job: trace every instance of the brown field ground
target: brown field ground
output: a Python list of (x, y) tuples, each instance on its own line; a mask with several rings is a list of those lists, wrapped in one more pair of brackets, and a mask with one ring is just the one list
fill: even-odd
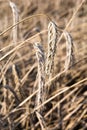
[[(8, 0), (0, 0), (0, 130), (87, 130), (87, 49), (87, 0), (24, 0), (11, 0), (16, 8), (16, 14), (12, 9), (10, 5)], [(48, 26), (50, 22), (54, 22), (52, 24), (57, 26), (53, 29), (57, 28), (57, 31), (54, 36), (52, 30), (49, 32), (55, 37), (57, 32), (57, 36), (56, 47), (52, 51), (53, 56), (52, 63), (55, 63), (51, 67), (50, 74), (46, 75), (45, 69), (47, 63), (50, 67), (51, 62), (47, 61), (49, 39), (48, 40), (49, 30)], [(66, 36), (64, 38), (64, 31), (67, 35), (66, 31), (71, 34), (72, 38), (67, 41)], [(13, 27), (12, 25), (16, 24), (16, 16), (18, 16), (19, 20), (17, 19), (18, 24)], [(39, 47), (34, 43), (39, 43), (41, 47)], [(70, 51), (69, 44), (72, 46)], [(67, 67), (68, 67), (66, 71), (64, 67)], [(70, 58), (69, 62), (69, 56), (74, 58)], [(73, 41), (73, 46), (71, 45)], [(66, 61), (66, 66), (64, 65)], [(68, 53), (69, 50), (70, 56)], [(53, 43), (55, 44), (55, 40)]]

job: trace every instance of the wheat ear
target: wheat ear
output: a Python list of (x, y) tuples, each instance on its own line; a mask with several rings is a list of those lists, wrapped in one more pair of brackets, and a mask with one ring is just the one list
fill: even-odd
[(66, 54), (65, 67), (66, 72), (67, 71), (69, 67), (69, 65), (74, 63), (75, 59), (74, 54), (74, 49), (73, 40), (70, 34), (71, 33), (69, 33), (66, 31), (64, 31), (64, 35), (66, 40)]
[(51, 73), (52, 75), (54, 63), (54, 58), (56, 51), (56, 47), (58, 36), (58, 32), (56, 24), (54, 22), (50, 22), (48, 26), (48, 51), (46, 65), (46, 73), (50, 78)]
[[(19, 11), (15, 3), (14, 3), (10, 1), (10, 6), (12, 10), (13, 16), (13, 25), (15, 25), (19, 20)], [(16, 45), (18, 38), (18, 25), (16, 25), (13, 29), (13, 36), (12, 34), (13, 38), (13, 41), (15, 45)]]
[(45, 58), (43, 49), (40, 43), (35, 43), (34, 46), (36, 52), (36, 56), (38, 61), (38, 88), (37, 101), (36, 105), (38, 106), (44, 102), (45, 98), (45, 73), (44, 69), (45, 63)]

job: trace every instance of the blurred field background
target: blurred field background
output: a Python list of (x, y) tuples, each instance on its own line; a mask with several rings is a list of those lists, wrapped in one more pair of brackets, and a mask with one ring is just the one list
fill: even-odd
[[(46, 127), (44, 130), (87, 130), (87, 49), (87, 0), (85, 0), (77, 12), (76, 11), (78, 7), (81, 4), (82, 0), (22, 0), (12, 0), (16, 5), (18, 9), (19, 15), (19, 21), (27, 17), (31, 16), (36, 15), (30, 19), (19, 24), (18, 34), (18, 38), (15, 46), (14, 44), (12, 34), (12, 29), (2, 34), (3, 31), (7, 30), (7, 28), (13, 25), (13, 20), (12, 11), (8, 1), (4, 0), (0, 0), (0, 35), (0, 52), (0, 130), (42, 130), (41, 124), (38, 119), (35, 112), (36, 94), (38, 87), (37, 65), (37, 61), (33, 44), (36, 42), (40, 42), (44, 49), (45, 53), (47, 53), (47, 49), (48, 45), (47, 46), (48, 39), (47, 32), (49, 20), (45, 15), (37, 15), (38, 14), (45, 14), (49, 16), (56, 24), (61, 30), (65, 29), (73, 15), (76, 12), (76, 13), (70, 24), (66, 29), (71, 35), (73, 39), (74, 47), (74, 52), (75, 58), (74, 65), (70, 67), (68, 71), (63, 73), (62, 72), (64, 69), (64, 64), (66, 56), (66, 49), (64, 36), (61, 40), (57, 47), (57, 50), (54, 61), (54, 72), (52, 78), (54, 77), (52, 84), (48, 84), (49, 93), (48, 93), (45, 105), (46, 109), (43, 113), (43, 117), (45, 121)], [(46, 82), (48, 82), (48, 77), (46, 77)], [(53, 98), (51, 101), (51, 96)], [(40, 109), (38, 107), (36, 110)]]

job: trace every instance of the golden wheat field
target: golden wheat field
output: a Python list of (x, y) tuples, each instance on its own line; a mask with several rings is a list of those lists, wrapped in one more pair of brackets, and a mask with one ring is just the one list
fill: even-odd
[(87, 130), (87, 0), (24, 0), (0, 0), (0, 130)]

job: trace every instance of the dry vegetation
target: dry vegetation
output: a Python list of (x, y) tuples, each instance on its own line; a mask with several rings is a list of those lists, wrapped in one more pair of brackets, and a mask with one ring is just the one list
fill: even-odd
[(11, 0), (13, 1), (0, 0), (0, 130), (87, 130), (87, 49), (87, 0), (23, 0)]

